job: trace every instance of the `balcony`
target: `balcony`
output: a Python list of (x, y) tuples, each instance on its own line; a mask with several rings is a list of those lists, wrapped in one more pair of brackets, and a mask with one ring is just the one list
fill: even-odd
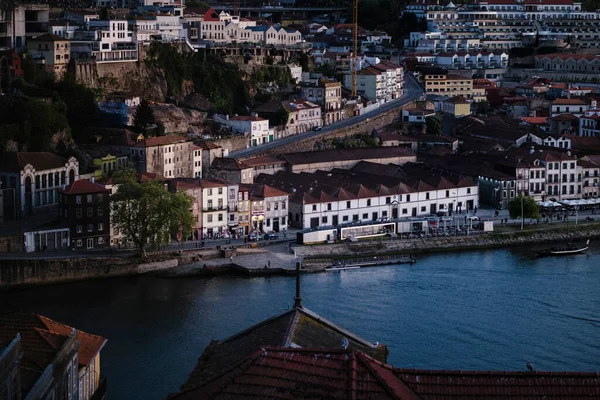
[(218, 206), (216, 207), (211, 207), (203, 208), (203, 212), (214, 212), (225, 211), (229, 211), (229, 207), (227, 206)]

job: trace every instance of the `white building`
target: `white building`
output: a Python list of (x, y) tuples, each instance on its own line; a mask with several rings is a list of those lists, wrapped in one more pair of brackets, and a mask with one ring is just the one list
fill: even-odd
[(586, 111), (580, 116), (579, 121), (579, 136), (600, 136), (600, 109), (595, 108)]
[(284, 101), (281, 103), (283, 107), (288, 113), (288, 120), (285, 127), (286, 135), (298, 134), (322, 127), (323, 123), (320, 106), (311, 102), (302, 100), (298, 100), (294, 101)]
[(42, 210), (58, 206), (59, 201), (58, 191), (79, 178), (79, 165), (76, 158), (72, 157), (67, 160), (52, 153), (44, 152), (8, 152), (0, 156), (0, 181), (3, 189), (14, 189), (14, 198), (17, 216), (34, 214)]
[(136, 61), (138, 60), (138, 48), (136, 35), (134, 35), (134, 31), (129, 29), (129, 24), (127, 20), (89, 20), (84, 27), (73, 32), (74, 37), (71, 42), (71, 49), (72, 57), (76, 59), (95, 59), (97, 63)]
[[(402, 96), (403, 90), (403, 68), (388, 62), (383, 62), (364, 68), (357, 72), (356, 82), (358, 94), (376, 103), (383, 104)], [(348, 74), (344, 76), (344, 85), (347, 89), (352, 87), (352, 75)]]
[(199, 179), (199, 185), (202, 191), (202, 223), (201, 227), (203, 238), (219, 238), (228, 232), (228, 195), (227, 193), (228, 185), (222, 182)]
[[(416, 164), (397, 166), (381, 165), (364, 162), (348, 171), (336, 170), (324, 172), (297, 174), (282, 171), (272, 175), (261, 175), (257, 178), (261, 183), (281, 188), (290, 193), (290, 224), (298, 228), (305, 229), (326, 226), (337, 226), (350, 223), (379, 221), (391, 218), (415, 217), (435, 214), (440, 211), (452, 213), (458, 210), (465, 211), (478, 207), (478, 186), (472, 179), (443, 172), (432, 174), (428, 167)], [(399, 169), (409, 178), (387, 175)]]
[(250, 148), (270, 142), (274, 140), (274, 130), (269, 127), (269, 120), (262, 118), (255, 114), (249, 116), (236, 116), (228, 118), (224, 122), (240, 133), (248, 134)]
[(578, 117), (582, 116), (587, 111), (591, 108), (591, 109), (595, 109), (597, 104), (596, 100), (587, 101), (580, 99), (560, 98), (552, 101), (551, 106), (551, 117), (557, 116), (561, 114), (570, 114), (574, 115)]

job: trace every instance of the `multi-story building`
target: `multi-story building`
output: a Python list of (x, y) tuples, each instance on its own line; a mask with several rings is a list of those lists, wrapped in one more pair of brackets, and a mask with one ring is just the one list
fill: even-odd
[(109, 199), (110, 191), (103, 186), (84, 179), (73, 182), (64, 189), (60, 191), (60, 201), (59, 214), (62, 220), (68, 224), (70, 232), (71, 247), (74, 249), (100, 249), (107, 248), (110, 244), (110, 214)]
[(274, 130), (269, 127), (269, 120), (262, 118), (255, 114), (249, 116), (235, 116), (227, 119), (226, 123), (238, 131), (248, 135), (250, 148), (260, 145), (274, 141)]
[(252, 229), (251, 208), (251, 202), (250, 195), (252, 186), (248, 184), (240, 184), (238, 191), (238, 236), (248, 235)]
[(227, 184), (216, 181), (212, 181), (204, 179), (199, 179), (199, 186), (202, 192), (201, 196), (202, 200), (202, 238), (216, 238), (221, 237), (228, 232), (228, 224), (227, 220), (228, 214), (228, 209)]
[[(382, 104), (393, 100), (401, 96), (403, 88), (403, 75), (402, 68), (393, 64), (386, 62), (371, 65), (357, 72), (356, 83), (357, 93), (366, 98), (376, 103)], [(344, 85), (347, 89), (352, 87), (352, 74), (344, 75)]]
[(274, 175), (260, 175), (257, 179), (264, 184), (282, 188), (290, 193), (289, 204), (289, 224), (302, 229), (324, 226), (335, 226), (357, 222), (380, 221), (387, 218), (398, 218), (434, 214), (440, 211), (449, 213), (472, 210), (478, 205), (478, 186), (472, 179), (461, 175), (435, 170), (422, 164), (392, 165), (384, 165), (362, 162), (349, 170), (338, 170), (297, 174), (286, 172), (279, 172)]
[(263, 205), (257, 207), (257, 211), (261, 211), (262, 214), (256, 213), (257, 217), (261, 215), (265, 218), (262, 221), (262, 231), (267, 232), (271, 231), (276, 232), (287, 229), (288, 218), (288, 203), (289, 197), (288, 193), (282, 191), (270, 186), (262, 184), (254, 184), (251, 188), (251, 197), (255, 203)]
[(341, 83), (328, 78), (323, 78), (318, 80), (315, 84), (306, 84), (301, 87), (301, 94), (303, 98), (312, 103), (322, 105), (322, 114), (324, 125), (328, 125), (332, 123), (340, 121), (344, 118), (342, 104), (342, 92)]
[(231, 157), (220, 157), (214, 159), (210, 167), (209, 173), (207, 177), (218, 179), (221, 179), (237, 183), (245, 184), (249, 184), (253, 183), (254, 174), (253, 173), (253, 166), (247, 165), (244, 161)]
[(600, 194), (599, 190), (600, 182), (600, 166), (595, 162), (591, 160), (587, 157), (583, 157), (577, 161), (580, 168), (581, 167), (583, 176), (582, 185), (582, 198), (597, 198)]
[(221, 158), (227, 156), (228, 151), (220, 146), (210, 141), (201, 140), (196, 142), (197, 146), (200, 148), (202, 157), (201, 166), (202, 164), (202, 171), (200, 176), (205, 178), (210, 176), (209, 170), (213, 161), (217, 158)]
[(129, 157), (129, 164), (140, 172), (147, 172), (157, 174), (158, 177), (169, 178), (188, 177), (186, 178), (200, 177), (202, 174), (202, 150), (193, 143), (178, 135), (171, 135), (159, 137), (146, 138), (141, 134), (135, 134), (126, 130), (121, 137), (117, 138), (116, 148), (127, 150)]
[(49, 32), (49, 25), (50, 8), (48, 4), (37, 4), (33, 3), (21, 4), (12, 1), (11, 5), (14, 9), (7, 7), (0, 10), (0, 50), (7, 49), (15, 49), (20, 52), (27, 48), (27, 41), (33, 38)]
[(591, 108), (591, 109), (595, 109), (597, 104), (596, 100), (592, 100), (588, 101), (583, 99), (572, 98), (561, 98), (552, 101), (550, 107), (550, 116), (555, 117), (561, 114), (566, 114), (573, 115), (579, 117), (583, 115), (587, 111)]
[(467, 78), (463, 76), (451, 74), (445, 72), (437, 71), (439, 72), (425, 73), (424, 77), (425, 89), (426, 93), (437, 94), (442, 94), (450, 96), (461, 96), (465, 98), (471, 98), (473, 89), (473, 79)]
[[(108, 20), (90, 19), (86, 22), (79, 22), (79, 28), (73, 32), (73, 37), (71, 38), (71, 52), (74, 59), (88, 60), (93, 59), (97, 63), (120, 62), (134, 62), (138, 60), (138, 46), (137, 37), (134, 30), (135, 26), (131, 26), (127, 20)], [(75, 13), (70, 15), (77, 17), (82, 15)]]
[(579, 125), (578, 136), (600, 136), (600, 109), (594, 108), (584, 112), (584, 114), (580, 116), (579, 121)]
[(529, 155), (520, 159), (516, 172), (517, 176), (517, 193), (523, 193), (534, 198), (536, 200), (543, 201), (547, 199), (553, 198), (557, 200), (582, 198), (582, 167), (578, 165), (577, 158), (569, 152), (565, 152), (542, 150), (537, 151), (532, 147)]
[(298, 134), (312, 130), (316, 128), (322, 127), (323, 123), (320, 106), (311, 102), (302, 100), (297, 100), (293, 101), (284, 101), (281, 103), (283, 107), (288, 113), (288, 120), (285, 126), (286, 135)]
[(28, 52), (40, 68), (52, 73), (59, 80), (67, 70), (67, 67), (70, 60), (70, 40), (48, 33), (29, 39), (27, 45)]
[(2, 391), (4, 382), (0, 379), (0, 392), (6, 399), (81, 399), (104, 398), (106, 394), (106, 380), (101, 376), (100, 361), (100, 353), (107, 341), (105, 338), (82, 331), (38, 314), (1, 313), (0, 318), (0, 348), (4, 350), (0, 355), (1, 372), (7, 372), (3, 369), (8, 363), (11, 381), (16, 385), (9, 385), (7, 393)]
[(49, 208), (56, 208), (59, 202), (59, 190), (79, 178), (79, 164), (76, 158), (72, 157), (67, 160), (52, 153), (42, 152), (8, 152), (0, 156), (0, 179), (3, 189), (13, 189), (17, 217), (24, 215), (30, 215)]
[(193, 217), (194, 223), (192, 230), (190, 240), (198, 240), (202, 238), (202, 225), (203, 221), (202, 208), (202, 190), (198, 179), (188, 178), (177, 178), (166, 181), (170, 191), (186, 193), (192, 201), (191, 206), (189, 210)]

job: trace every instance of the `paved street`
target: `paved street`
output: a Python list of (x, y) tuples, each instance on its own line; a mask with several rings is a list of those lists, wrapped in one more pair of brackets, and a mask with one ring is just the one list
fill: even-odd
[(395, 100), (385, 104), (373, 111), (362, 115), (342, 120), (342, 121), (326, 126), (321, 131), (311, 131), (296, 135), (287, 137), (259, 146), (235, 152), (231, 152), (229, 156), (240, 157), (250, 157), (259, 155), (269, 150), (295, 142), (304, 139), (310, 138), (350, 126), (401, 106), (421, 97), (423, 93), (422, 87), (410, 73), (404, 74), (404, 92), (403, 96)]

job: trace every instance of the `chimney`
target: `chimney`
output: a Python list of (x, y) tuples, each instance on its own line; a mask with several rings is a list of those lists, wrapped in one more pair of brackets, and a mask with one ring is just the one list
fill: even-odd
[(95, 180), (93, 176), (90, 178), (90, 182), (93, 183), (95, 182)]
[(229, 114), (226, 115), (226, 119), (228, 122), (229, 118)]

